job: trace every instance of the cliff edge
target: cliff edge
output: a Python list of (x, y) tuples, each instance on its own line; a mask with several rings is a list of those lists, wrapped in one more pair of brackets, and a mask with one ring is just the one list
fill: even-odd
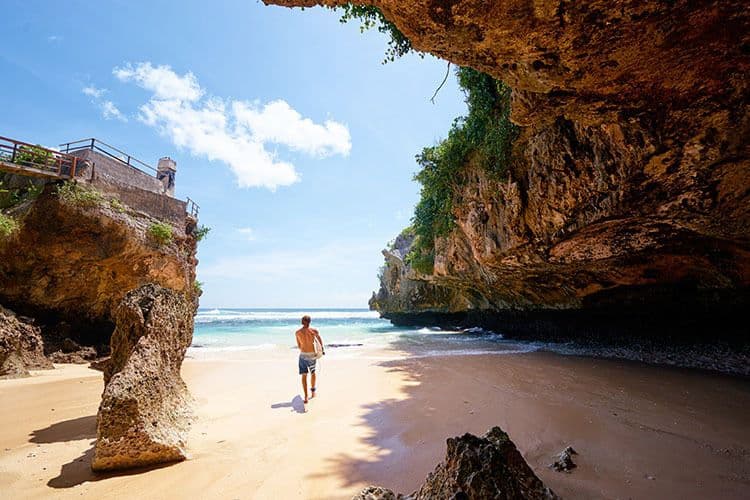
[[(457, 188), (452, 191), (453, 229), (434, 240), (434, 270), (420, 274), (388, 249), (381, 287), (369, 304), (394, 322), (480, 325), (519, 335), (598, 335), (604, 327), (627, 333), (648, 330), (677, 335), (708, 335), (727, 331), (750, 303), (750, 145), (749, 88), (746, 76), (750, 67), (750, 14), (743, 2), (633, 1), (603, 2), (526, 1), (484, 2), (474, 0), (401, 2), (387, 0), (370, 2), (408, 38), (414, 48), (491, 75), (511, 86), (511, 120), (520, 127), (505, 178), (499, 179), (469, 162), (455, 174)], [(289, 6), (341, 5), (346, 2), (275, 0), (266, 2)]]

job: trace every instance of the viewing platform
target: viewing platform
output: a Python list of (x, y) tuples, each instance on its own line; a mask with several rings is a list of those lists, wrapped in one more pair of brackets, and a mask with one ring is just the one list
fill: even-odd
[(114, 194), (127, 205), (156, 217), (178, 223), (186, 216), (198, 220), (199, 206), (189, 198), (184, 201), (175, 198), (176, 162), (168, 157), (161, 158), (156, 168), (109, 144), (94, 138), (85, 139), (64, 143), (56, 150), (0, 136), (0, 172), (16, 175), (51, 180), (73, 180), (90, 183), (101, 191)]

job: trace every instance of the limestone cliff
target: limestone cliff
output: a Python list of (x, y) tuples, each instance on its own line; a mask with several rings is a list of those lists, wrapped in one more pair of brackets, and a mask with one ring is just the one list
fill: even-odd
[(57, 362), (85, 362), (84, 357), (97, 354), (90, 346), (78, 353), (69, 352), (81, 347), (77, 343), (97, 346), (101, 352), (111, 350), (111, 358), (98, 364), (105, 374), (105, 387), (97, 418), (97, 443), (92, 467), (97, 470), (121, 469), (183, 459), (191, 414), (189, 393), (180, 376), (180, 367), (192, 339), (194, 318), (200, 293), (195, 278), (197, 236), (195, 219), (186, 215), (178, 226), (171, 215), (168, 222), (125, 205), (116, 195), (104, 193), (85, 181), (47, 184), (36, 197), (32, 195), (4, 211), (5, 220), (12, 220), (16, 229), (0, 234), (0, 304), (8, 305), (39, 322), (43, 329), (23, 321), (0, 307), (0, 376), (26, 376), (28, 368), (52, 368), (52, 363), (43, 356), (42, 335), (47, 346), (58, 344), (61, 349), (49, 357)]
[[(459, 174), (464, 182), (452, 201), (456, 227), (450, 235), (435, 242), (435, 270), (431, 276), (418, 275), (388, 255), (381, 290), (370, 304), (396, 322), (435, 320), (438, 313), (450, 321), (503, 325), (506, 331), (546, 330), (562, 318), (596, 318), (595, 314), (576, 316), (577, 311), (601, 312), (603, 318), (623, 317), (629, 328), (674, 320), (695, 330), (713, 326), (710, 319), (736, 316), (750, 301), (750, 119), (748, 115), (750, 54), (750, 14), (744, 2), (639, 1), (587, 2), (513, 0), (504, 2), (415, 0), (411, 2), (372, 1), (411, 41), (415, 48), (482, 71), (512, 86), (512, 120), (522, 127), (507, 180), (500, 181), (469, 165)], [(267, 2), (290, 6), (345, 3), (298, 0), (275, 0)], [(532, 327), (522, 326), (533, 315)]]
[[(54, 183), (46, 186), (40, 196), (10, 209), (10, 213), (19, 221), (19, 231), (0, 242), (0, 303), (19, 313), (35, 318), (44, 328), (46, 336), (54, 339), (58, 334), (88, 345), (107, 345), (114, 327), (113, 312), (128, 292), (148, 283), (156, 283), (192, 298), (195, 294), (196, 239), (188, 233), (195, 225), (187, 217), (181, 227), (166, 224), (144, 213), (133, 209), (82, 184), (81, 192), (60, 196)], [(171, 237), (159, 242), (154, 238), (153, 228), (158, 226), (171, 233)]]

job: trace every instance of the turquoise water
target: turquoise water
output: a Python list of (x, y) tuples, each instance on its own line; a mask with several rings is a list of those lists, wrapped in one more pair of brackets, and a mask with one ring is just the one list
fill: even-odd
[(300, 326), (300, 319), (305, 314), (312, 316), (312, 326), (319, 330), (327, 348), (327, 353), (337, 357), (361, 356), (391, 352), (396, 356), (425, 357), (431, 356), (522, 353), (543, 350), (561, 354), (637, 360), (649, 363), (701, 368), (750, 376), (750, 349), (737, 350), (719, 343), (704, 344), (688, 346), (666, 344), (634, 343), (623, 345), (536, 342), (504, 339), (501, 332), (490, 332), (479, 329), (457, 330), (444, 330), (429, 327), (411, 328), (395, 327), (386, 320), (380, 319), (377, 313), (363, 309), (200, 309), (195, 319), (194, 341), (188, 354), (192, 357), (230, 357), (233, 353), (243, 358), (248, 355), (266, 357), (288, 356), (296, 346), (294, 333)]
[(480, 330), (454, 331), (429, 328), (409, 328), (395, 327), (388, 321), (379, 318), (377, 312), (360, 309), (200, 309), (195, 319), (195, 330), (192, 348), (194, 352), (271, 351), (283, 352), (296, 347), (294, 333), (300, 326), (300, 319), (305, 314), (312, 316), (312, 326), (320, 331), (325, 344), (331, 348), (352, 353), (361, 352), (370, 348), (390, 349), (405, 352), (411, 355), (466, 354), (525, 352), (535, 349), (533, 345), (506, 341), (498, 334)]

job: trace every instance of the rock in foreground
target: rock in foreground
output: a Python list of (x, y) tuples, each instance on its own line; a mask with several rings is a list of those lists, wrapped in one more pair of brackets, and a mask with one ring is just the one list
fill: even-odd
[(12, 311), (0, 307), (0, 378), (12, 378), (29, 376), (28, 369), (52, 369), (53, 365), (44, 355), (42, 338), (39, 328), (21, 320)]
[(401, 499), (405, 500), (442, 499), (535, 499), (555, 499), (559, 498), (534, 474), (506, 433), (498, 427), (494, 427), (481, 438), (468, 433), (460, 437), (448, 439), (446, 457), (427, 478), (418, 491), (409, 496), (397, 495), (383, 488), (367, 487), (354, 499)]
[(191, 398), (180, 375), (180, 369), (187, 348), (192, 340), (194, 304), (182, 295), (157, 285), (148, 284), (127, 294), (115, 312), (116, 328), (111, 341), (112, 355), (104, 373), (105, 387), (97, 419), (97, 439), (92, 469), (97, 470), (124, 469), (186, 459), (186, 436), (192, 415), (190, 408)]

